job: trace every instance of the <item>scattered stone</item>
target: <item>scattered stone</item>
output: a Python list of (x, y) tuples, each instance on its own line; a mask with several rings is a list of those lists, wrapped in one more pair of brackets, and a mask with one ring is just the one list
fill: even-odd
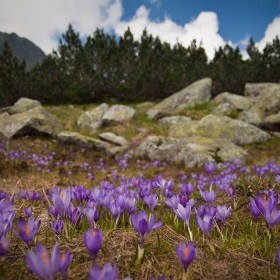
[(202, 104), (210, 100), (211, 94), (212, 81), (210, 78), (206, 78), (195, 82), (178, 92), (165, 99), (164, 100), (147, 111), (147, 114), (150, 119), (158, 119), (170, 115), (174, 111), (179, 112), (186, 107), (190, 106), (194, 106), (197, 104)]
[(125, 121), (129, 121), (136, 117), (136, 111), (132, 108), (128, 106), (122, 105), (114, 105), (103, 115), (102, 120), (102, 126), (111, 126), (124, 123)]
[(39, 106), (42, 107), (41, 103), (39, 101), (26, 98), (22, 97), (24, 98), (21, 98), (12, 106), (7, 107), (3, 108), (2, 109), (3, 112), (7, 112), (10, 115), (21, 113), (22, 113), (31, 109)]
[(38, 106), (34, 108), (24, 112), (11, 115), (1, 119), (0, 122), (0, 131), (5, 137), (9, 138), (18, 136), (35, 135), (49, 136), (54, 137), (64, 129), (62, 125), (57, 117), (53, 115), (48, 113), (42, 106)]
[(238, 115), (238, 119), (249, 124), (257, 126), (260, 126), (262, 122), (262, 118), (260, 117), (258, 113), (250, 110), (247, 110), (242, 112)]
[(91, 149), (98, 150), (105, 150), (111, 147), (112, 146), (108, 143), (95, 138), (89, 137), (76, 132), (70, 131), (63, 131), (57, 135), (58, 139), (58, 141), (64, 144), (78, 147)]
[(186, 168), (201, 167), (206, 162), (227, 162), (235, 159), (239, 161), (245, 162), (247, 157), (247, 152), (233, 143), (223, 139), (214, 139), (197, 136), (182, 139), (166, 138), (159, 136), (148, 136), (135, 151), (135, 156), (147, 158), (150, 160), (155, 160), (164, 161), (170, 164), (179, 164), (184, 163)]
[(200, 136), (212, 138), (220, 138), (225, 139), (239, 145), (252, 143), (256, 141), (266, 141), (270, 136), (268, 133), (252, 125), (239, 120), (232, 119), (226, 116), (217, 116), (210, 114), (198, 121), (193, 121), (189, 123), (185, 124), (181, 124), (171, 127), (169, 131), (169, 137), (183, 137)]
[(241, 111), (249, 109), (253, 104), (252, 103), (252, 99), (247, 97), (241, 96), (227, 92), (223, 92), (223, 93), (218, 94), (215, 98), (211, 100), (210, 104), (216, 105), (224, 103), (227, 103), (231, 105), (232, 110), (239, 110)]
[(105, 102), (97, 107), (91, 110), (84, 112), (79, 118), (77, 122), (78, 125), (83, 128), (84, 127), (89, 127), (93, 130), (95, 130), (97, 129), (101, 126), (102, 122), (102, 118), (106, 111), (108, 111), (109, 107)]
[(270, 92), (279, 92), (280, 90), (280, 84), (278, 83), (246, 83), (245, 86), (244, 90), (244, 94), (245, 96), (256, 97), (265, 93)]
[(266, 117), (264, 119), (261, 125), (262, 127), (271, 131), (280, 131), (280, 112), (277, 114), (273, 114)]
[(122, 136), (118, 136), (113, 133), (109, 132), (105, 132), (107, 133), (98, 134), (98, 136), (100, 139), (110, 143), (115, 144), (119, 146), (129, 147), (131, 144), (130, 142), (123, 137)]
[(192, 121), (190, 117), (182, 116), (171, 116), (169, 117), (165, 117), (158, 120), (159, 123), (162, 124), (178, 124)]
[(234, 110), (233, 106), (229, 103), (225, 102), (220, 104), (212, 110), (211, 114), (216, 115), (230, 115), (233, 111)]

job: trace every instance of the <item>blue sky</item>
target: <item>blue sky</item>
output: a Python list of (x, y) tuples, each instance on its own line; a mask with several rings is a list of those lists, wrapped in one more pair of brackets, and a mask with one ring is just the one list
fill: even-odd
[(21, 36), (29, 39), (39, 46), (46, 53), (50, 53), (52, 49), (57, 49), (59, 35), (66, 31), (69, 23), (73, 25), (75, 30), (80, 32), (81, 37), (85, 37), (93, 33), (96, 28), (102, 28), (107, 32), (114, 32), (118, 37), (122, 35), (129, 25), (135, 38), (139, 39), (144, 28), (154, 36), (159, 36), (162, 41), (167, 41), (172, 45), (178, 41), (187, 47), (192, 40), (202, 41), (209, 59), (213, 58), (216, 49), (228, 42), (235, 47), (239, 46), (242, 51), (243, 57), (247, 58), (245, 50), (251, 36), (260, 50), (264, 48), (267, 42), (272, 42), (276, 35), (280, 36), (280, 0), (59, 0), (24, 0), (16, 0), (10, 1), (0, 0), (0, 31), (9, 33), (14, 32)]

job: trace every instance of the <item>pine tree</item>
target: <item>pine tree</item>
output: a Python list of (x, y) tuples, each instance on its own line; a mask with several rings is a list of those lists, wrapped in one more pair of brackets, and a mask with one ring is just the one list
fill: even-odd
[(21, 97), (27, 97), (28, 93), (28, 76), (25, 70), (26, 68), (26, 64), (24, 60), (20, 63), (16, 57), (14, 57), (11, 48), (5, 40), (3, 49), (0, 55), (0, 106), (7, 106), (11, 105), (17, 101)]

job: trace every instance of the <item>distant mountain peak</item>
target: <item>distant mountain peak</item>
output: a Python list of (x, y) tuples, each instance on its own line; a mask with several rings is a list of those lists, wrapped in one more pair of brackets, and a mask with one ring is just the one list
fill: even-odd
[(33, 66), (38, 63), (41, 63), (43, 59), (44, 59), (46, 55), (41, 49), (28, 39), (20, 37), (15, 33), (13, 32), (10, 34), (2, 32), (0, 32), (0, 53), (2, 53), (3, 47), (6, 39), (13, 52), (13, 55), (18, 58), (20, 62), (24, 59), (25, 59), (26, 63), (26, 69), (29, 70)]

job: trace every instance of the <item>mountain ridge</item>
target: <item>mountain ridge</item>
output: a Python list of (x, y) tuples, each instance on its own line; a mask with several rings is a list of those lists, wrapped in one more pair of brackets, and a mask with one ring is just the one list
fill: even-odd
[(1, 54), (4, 46), (5, 39), (6, 41), (7, 39), (8, 44), (11, 48), (14, 56), (18, 58), (20, 62), (24, 59), (25, 59), (26, 65), (26, 69), (27, 71), (31, 69), (31, 67), (38, 63), (41, 63), (42, 61), (46, 56), (46, 54), (37, 46), (32, 42), (24, 37), (20, 37), (15, 33), (14, 32), (9, 34), (9, 33), (0, 32), (0, 52)]

